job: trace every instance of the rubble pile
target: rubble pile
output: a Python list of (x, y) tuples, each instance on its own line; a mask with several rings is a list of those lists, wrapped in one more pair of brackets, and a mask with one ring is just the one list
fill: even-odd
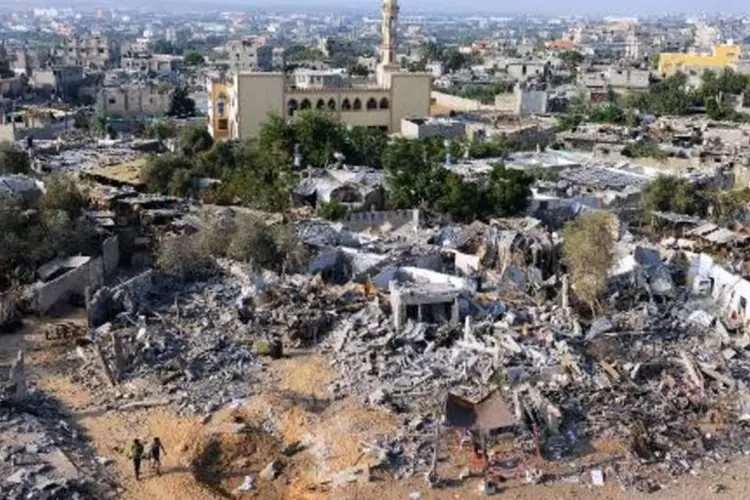
[(32, 391), (24, 397), (23, 403), (0, 399), (0, 431), (3, 437), (0, 447), (0, 497), (4, 499), (59, 499), (116, 498), (118, 494), (114, 487), (101, 457), (96, 457), (92, 449), (85, 442), (81, 433), (69, 421), (66, 414), (58, 408), (56, 402), (39, 392)]
[[(297, 275), (268, 284), (248, 286), (249, 278), (226, 273), (209, 282), (184, 287), (176, 294), (174, 284), (163, 283), (155, 287), (145, 298), (143, 292), (138, 299), (121, 288), (98, 290), (91, 309), (97, 318), (114, 316), (106, 308), (113, 304), (118, 313), (111, 321), (100, 325), (92, 333), (93, 343), (99, 345), (117, 387), (116, 392), (126, 399), (137, 397), (126, 390), (128, 380), (143, 378), (152, 382), (143, 397), (168, 399), (178, 405), (182, 413), (207, 415), (226, 403), (244, 398), (257, 391), (264, 364), (262, 355), (268, 355), (259, 345), (276, 341), (285, 346), (310, 346), (325, 338), (337, 315), (348, 309), (362, 307), (348, 292), (334, 293), (319, 280)], [(101, 363), (93, 363), (95, 356), (84, 354), (86, 362), (78, 379), (93, 390), (101, 389), (108, 377), (102, 377)], [(99, 393), (101, 402), (109, 402), (104, 394)]]
[[(405, 415), (403, 431), (373, 446), (384, 451), (405, 474), (428, 471), (433, 448), (434, 430), (448, 391), (476, 399), (498, 386), (504, 389), (525, 429), (526, 449), (533, 450), (533, 428), (543, 431), (542, 451), (549, 460), (574, 460), (582, 444), (605, 438), (619, 443), (631, 459), (622, 463), (618, 476), (621, 484), (649, 491), (669, 482), (672, 475), (698, 472), (707, 465), (750, 450), (748, 429), (740, 423), (749, 417), (750, 407), (737, 403), (746, 392), (750, 365), (745, 349), (750, 343), (747, 335), (730, 335), (719, 320), (696, 323), (694, 311), (685, 310), (685, 296), (673, 302), (643, 303), (630, 310), (599, 318), (586, 328), (568, 319), (563, 307), (519, 304), (497, 320), (482, 319), (475, 325), (437, 327), (411, 321), (398, 333), (375, 304), (341, 322), (328, 342), (343, 379), (333, 387), (334, 393), (357, 394), (371, 404), (386, 406)], [(655, 464), (670, 477), (655, 479), (647, 464)]]
[[(191, 414), (210, 413), (227, 402), (247, 396), (254, 386), (254, 368), (261, 368), (261, 363), (252, 351), (252, 338), (244, 325), (239, 321), (236, 311), (231, 305), (240, 293), (240, 286), (220, 279), (212, 283), (204, 283), (181, 289), (179, 296), (167, 290), (176, 288), (165, 283), (151, 291), (148, 305), (142, 300), (135, 319), (127, 312), (120, 313), (114, 321), (100, 326), (92, 334), (112, 369), (116, 385), (125, 387), (129, 379), (143, 378), (152, 382), (148, 387), (159, 388), (141, 396), (165, 398), (179, 405), (182, 412)], [(88, 362), (84, 366), (81, 381), (93, 389), (101, 388), (106, 379), (100, 376), (100, 364)], [(128, 398), (136, 396), (124, 394), (126, 390), (118, 387), (117, 392)]]
[(492, 335), (475, 336), (474, 332), (487, 332), (491, 327), (491, 323), (483, 323), (463, 332), (458, 326), (449, 324), (438, 326), (408, 321), (401, 331), (397, 331), (377, 303), (370, 303), (368, 307), (342, 321), (331, 337), (329, 344), (333, 352), (334, 364), (341, 372), (342, 380), (333, 387), (335, 393), (354, 394), (364, 397), (372, 404), (386, 404), (399, 411), (434, 411), (447, 389), (477, 397), (482, 386), (487, 384), (496, 371), (497, 349)]

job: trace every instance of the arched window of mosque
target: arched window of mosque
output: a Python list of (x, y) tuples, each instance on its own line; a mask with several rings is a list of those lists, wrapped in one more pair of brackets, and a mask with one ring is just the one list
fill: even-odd
[(294, 99), (290, 99), (288, 103), (288, 114), (289, 116), (293, 116), (294, 114), (299, 108), (298, 102)]
[(321, 110), (325, 108), (325, 102), (323, 99), (319, 99), (316, 104), (316, 109)]
[(367, 110), (373, 110), (377, 109), (377, 102), (375, 98), (371, 98), (367, 101), (366, 108), (367, 106)]
[(342, 101), (341, 108), (341, 109), (345, 111), (350, 111), (352, 107), (352, 106), (348, 98), (346, 98)]
[(327, 105), (329, 110), (334, 111), (335, 111), (336, 107), (336, 103), (334, 99), (332, 98), (328, 101)]
[(380, 101), (380, 109), (389, 109), (389, 101), (387, 98), (383, 97)]
[(360, 99), (356, 97), (353, 103), (353, 109), (356, 111), (358, 111), (362, 109), (362, 104)]
[(300, 109), (304, 110), (309, 109), (312, 107), (311, 102), (307, 99), (305, 99), (301, 102)]

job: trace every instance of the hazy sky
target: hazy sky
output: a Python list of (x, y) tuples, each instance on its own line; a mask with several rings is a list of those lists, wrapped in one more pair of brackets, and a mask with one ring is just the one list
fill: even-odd
[[(565, 15), (587, 15), (604, 14), (638, 16), (661, 14), (700, 14), (717, 14), (721, 12), (737, 14), (750, 11), (750, 2), (738, 0), (730, 0), (714, 3), (703, 0), (629, 0), (618, 2), (587, 0), (526, 0), (510, 2), (491, 0), (399, 0), (402, 10), (407, 13), (414, 10), (459, 12), (464, 11), (479, 11), (503, 13), (538, 13)], [(369, 5), (379, 6), (382, 0), (314, 0), (246, 0), (236, 5), (255, 6), (293, 5), (326, 7), (331, 6), (350, 7), (355, 6), (362, 9), (369, 9)]]
[[(663, 14), (717, 14), (722, 13), (741, 14), (750, 11), (750, 1), (728, 0), (724, 2), (708, 2), (703, 0), (626, 0), (619, 2), (588, 0), (526, 0), (514, 1), (480, 0), (399, 0), (403, 13), (428, 12), (518, 14), (573, 15), (586, 16), (611, 15), (640, 17)], [(192, 0), (168, 1), (154, 4), (152, 0), (65, 0), (0, 0), (0, 6), (7, 8), (52, 7), (91, 5), (114, 7), (122, 6), (157, 7), (164, 10), (185, 8), (214, 9), (262, 9), (275, 10), (299, 7), (315, 10), (339, 9), (377, 12), (382, 0)]]

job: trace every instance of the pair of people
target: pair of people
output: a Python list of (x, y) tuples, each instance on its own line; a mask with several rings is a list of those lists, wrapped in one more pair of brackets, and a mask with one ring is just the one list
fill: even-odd
[[(166, 456), (166, 452), (159, 438), (155, 437), (152, 443), (150, 444), (146, 458), (151, 460), (151, 467), (156, 471), (157, 475), (161, 475), (160, 464), (160, 459), (162, 451)], [(144, 457), (144, 446), (137, 437), (133, 442), (130, 455), (133, 462), (134, 471), (136, 480), (140, 481), (140, 471), (141, 463)]]

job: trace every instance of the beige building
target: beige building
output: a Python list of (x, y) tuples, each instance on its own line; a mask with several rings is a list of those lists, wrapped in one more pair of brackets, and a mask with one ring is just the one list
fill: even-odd
[(169, 110), (172, 100), (173, 91), (161, 89), (155, 85), (132, 84), (113, 87), (104, 87), (99, 90), (96, 101), (96, 113), (105, 116), (114, 116), (126, 118), (161, 116), (165, 115)]
[(258, 39), (244, 39), (242, 40), (232, 40), (227, 43), (226, 48), (229, 55), (229, 66), (235, 71), (270, 71), (273, 66), (273, 47)]
[[(374, 80), (352, 78), (343, 70), (301, 70), (289, 77), (282, 73), (239, 72), (234, 75), (229, 90), (230, 103), (229, 114), (229, 137), (235, 139), (255, 136), (269, 113), (275, 113), (288, 120), (299, 110), (314, 109), (329, 110), (343, 123), (354, 126), (376, 127), (391, 133), (399, 132), (403, 118), (428, 116), (430, 109), (430, 95), (432, 76), (428, 73), (412, 73), (400, 70), (396, 62), (396, 26), (398, 14), (397, 0), (384, 0), (383, 8), (381, 56)], [(209, 124), (209, 130), (216, 130), (215, 124)], [(213, 92), (209, 89), (209, 94), (219, 95)]]
[(104, 36), (98, 35), (92, 35), (87, 37), (66, 38), (62, 44), (54, 49), (53, 55), (57, 63), (63, 65), (78, 66), (90, 70), (102, 70), (112, 68), (118, 65), (120, 57), (120, 48), (118, 43)]

